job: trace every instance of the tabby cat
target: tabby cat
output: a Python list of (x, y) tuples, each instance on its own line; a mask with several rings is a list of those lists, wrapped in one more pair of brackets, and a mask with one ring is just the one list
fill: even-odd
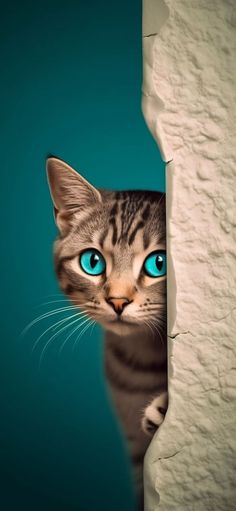
[(145, 452), (156, 429), (162, 423), (167, 406), (166, 292), (166, 263), (165, 194), (159, 192), (134, 190), (128, 191), (109, 191), (95, 188), (68, 165), (55, 157), (49, 157), (47, 161), (47, 170), (49, 185), (54, 206), (55, 217), (60, 233), (54, 247), (56, 271), (62, 289), (69, 299), (89, 316), (101, 324), (105, 330), (105, 371), (113, 400), (127, 439), (135, 472), (136, 483), (141, 509), (143, 508), (143, 460)]

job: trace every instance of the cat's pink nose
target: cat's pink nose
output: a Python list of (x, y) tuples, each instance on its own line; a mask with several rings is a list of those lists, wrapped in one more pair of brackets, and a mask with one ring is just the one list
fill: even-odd
[(123, 297), (108, 297), (110, 298), (106, 299), (107, 303), (111, 306), (118, 315), (121, 315), (126, 305), (127, 307), (127, 305), (132, 302), (127, 298)]

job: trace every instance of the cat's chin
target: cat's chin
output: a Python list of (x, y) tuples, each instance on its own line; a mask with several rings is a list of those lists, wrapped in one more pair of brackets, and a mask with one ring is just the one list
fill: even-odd
[(117, 335), (122, 336), (126, 336), (131, 335), (136, 331), (140, 329), (140, 325), (139, 325), (135, 323), (120, 321), (105, 321), (102, 325), (105, 330), (115, 333)]

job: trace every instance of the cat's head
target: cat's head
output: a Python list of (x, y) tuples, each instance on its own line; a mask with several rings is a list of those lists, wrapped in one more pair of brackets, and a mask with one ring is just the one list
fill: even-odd
[(60, 232), (54, 248), (56, 269), (61, 288), (72, 302), (76, 304), (106, 329), (114, 332), (119, 335), (127, 335), (138, 328), (162, 329), (165, 325), (166, 307), (166, 263), (165, 194), (158, 192), (140, 191), (136, 190), (116, 192), (97, 189), (68, 165), (57, 158), (51, 157), (47, 161), (48, 180), (54, 207), (56, 222)]

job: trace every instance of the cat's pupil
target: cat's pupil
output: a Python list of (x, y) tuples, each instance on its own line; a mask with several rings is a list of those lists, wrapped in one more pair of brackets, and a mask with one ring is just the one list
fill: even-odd
[(95, 268), (96, 265), (99, 259), (99, 258), (98, 254), (92, 254), (90, 258), (90, 264), (92, 268)]
[(156, 257), (156, 265), (158, 270), (161, 271), (163, 264), (163, 257), (159, 255)]

